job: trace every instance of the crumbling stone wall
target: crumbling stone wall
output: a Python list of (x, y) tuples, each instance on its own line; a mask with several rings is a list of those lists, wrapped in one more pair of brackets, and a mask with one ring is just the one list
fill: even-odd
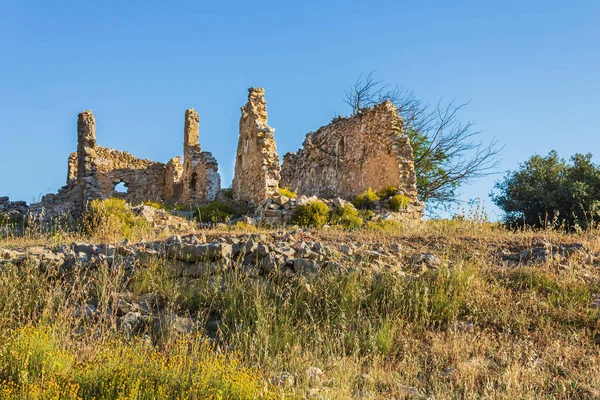
[[(96, 125), (94, 115), (90, 110), (79, 113), (77, 122), (78, 142), (77, 152), (70, 154), (68, 161), (67, 185), (54, 194), (45, 195), (40, 203), (31, 205), (30, 210), (36, 214), (42, 214), (50, 218), (65, 213), (80, 214), (90, 200), (112, 197), (122, 198), (130, 203), (135, 204), (149, 200), (164, 203), (200, 203), (214, 200), (220, 187), (220, 179), (217, 162), (210, 153), (201, 151), (199, 143), (198, 116), (193, 109), (186, 110), (186, 119), (184, 137), (184, 162), (182, 166), (180, 157), (172, 158), (167, 164), (134, 157), (130, 153), (99, 146), (96, 142)], [(126, 191), (122, 192), (115, 190), (120, 183), (124, 184)]]
[[(99, 184), (101, 197), (116, 197), (121, 198), (132, 204), (140, 203), (147, 200), (165, 202), (165, 177), (166, 167), (163, 163), (137, 158), (129, 153), (103, 147), (97, 146), (95, 150), (95, 162), (97, 170), (96, 178)], [(121, 183), (125, 184), (126, 192), (119, 192), (114, 189)]]
[(235, 166), (235, 173), (232, 187), (234, 200), (247, 202), (252, 205), (256, 205), (264, 199), (278, 194), (280, 175), (280, 166), (274, 138), (274, 129), (268, 126), (268, 117), (263, 88), (249, 88), (248, 103), (241, 108), (241, 116), (239, 124), (239, 136)]
[(220, 176), (218, 173), (218, 163), (211, 153), (202, 151), (199, 142), (199, 116), (194, 109), (188, 109), (185, 113), (184, 136), (184, 159), (182, 185), (182, 200), (186, 203), (204, 203), (214, 201), (220, 188)]
[[(135, 157), (129, 153), (96, 145), (96, 133), (95, 120), (92, 112), (88, 110), (79, 114), (78, 121), (78, 152), (69, 156), (67, 186), (81, 186), (83, 190), (83, 204), (95, 198), (120, 197), (131, 203), (139, 203), (147, 200), (160, 201), (164, 199), (165, 185), (165, 164)], [(119, 192), (114, 189), (120, 183), (124, 184), (127, 192)], [(76, 157), (78, 161), (76, 167), (72, 162)], [(72, 177), (77, 177), (74, 183)]]
[(77, 152), (78, 156), (77, 171), (77, 184), (80, 185), (83, 191), (83, 203), (101, 197), (99, 183), (97, 179), (96, 156), (96, 126), (95, 119), (91, 110), (87, 110), (78, 115), (77, 131), (78, 135), (78, 143)]
[(10, 219), (24, 217), (30, 209), (25, 201), (15, 201), (13, 202), (9, 200), (9, 197), (5, 196), (0, 196), (0, 224), (6, 218)]
[(371, 188), (376, 190), (386, 186), (394, 186), (416, 203), (417, 201), (416, 179), (414, 170), (413, 151), (408, 138), (403, 132), (403, 122), (392, 102), (387, 101), (370, 108), (364, 109), (357, 115), (349, 117), (338, 117), (329, 124), (307, 135), (301, 149), (296, 153), (288, 153), (284, 156), (280, 185), (307, 196), (331, 197), (336, 196), (349, 199)]
[(181, 157), (174, 157), (166, 163), (165, 180), (165, 188), (164, 197), (168, 203), (175, 203), (179, 200), (179, 196), (183, 191), (182, 185), (183, 175), (183, 165), (181, 161)]

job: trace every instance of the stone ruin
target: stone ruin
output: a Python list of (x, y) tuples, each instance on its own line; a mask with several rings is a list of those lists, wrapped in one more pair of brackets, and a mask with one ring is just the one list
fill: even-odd
[(256, 205), (264, 199), (278, 195), (280, 175), (280, 165), (274, 137), (274, 129), (268, 126), (267, 122), (268, 118), (263, 88), (249, 88), (248, 103), (241, 110), (241, 116), (239, 126), (239, 136), (235, 166), (235, 173), (232, 186), (233, 198), (238, 201), (244, 201), (252, 205)]
[[(55, 194), (44, 195), (40, 203), (30, 205), (30, 210), (49, 218), (69, 212), (78, 216), (90, 200), (112, 197), (121, 198), (132, 204), (151, 201), (167, 204), (185, 203), (189, 204), (205, 203), (215, 200), (220, 187), (220, 178), (216, 159), (208, 152), (202, 152), (199, 143), (199, 116), (192, 108), (185, 111), (184, 144), (184, 158), (175, 157), (165, 164), (135, 157), (129, 153), (99, 146), (96, 142), (96, 122), (91, 110), (79, 113), (77, 125), (78, 141), (77, 151), (69, 156), (67, 184)], [(116, 188), (122, 184), (126, 190), (121, 192)]]
[(404, 133), (402, 119), (398, 114), (396, 107), (391, 102), (387, 101), (370, 108), (366, 108), (353, 117), (337, 117), (328, 125), (306, 135), (302, 148), (295, 153), (287, 153), (284, 158), (281, 174), (281, 186), (309, 196), (352, 198), (371, 188), (375, 190), (389, 186), (397, 187), (402, 193), (413, 201), (417, 201), (417, 192), (413, 158), (413, 151), (408, 138)]
[[(265, 201), (278, 197), (280, 187), (287, 188), (301, 195), (350, 200), (370, 188), (377, 190), (384, 187), (393, 186), (410, 199), (410, 205), (403, 213), (410, 217), (421, 218), (424, 206), (418, 201), (412, 147), (404, 131), (403, 122), (394, 105), (389, 100), (349, 117), (337, 117), (329, 124), (307, 134), (302, 147), (295, 153), (286, 153), (281, 168), (274, 135), (274, 128), (269, 127), (264, 88), (250, 88), (247, 102), (241, 109), (239, 136), (232, 187), (233, 199), (259, 209), (266, 209)], [(217, 162), (211, 153), (202, 151), (199, 142), (199, 116), (193, 109), (185, 110), (183, 158), (175, 156), (165, 164), (135, 157), (129, 153), (99, 146), (96, 142), (96, 122), (91, 110), (79, 113), (77, 125), (78, 141), (77, 151), (69, 155), (67, 184), (56, 193), (44, 196), (41, 202), (30, 206), (30, 213), (50, 218), (66, 213), (77, 215), (83, 211), (90, 200), (112, 197), (121, 198), (132, 204), (153, 201), (165, 204), (185, 204), (192, 205), (208, 203), (222, 197)], [(115, 189), (122, 184), (127, 189), (123, 192)]]

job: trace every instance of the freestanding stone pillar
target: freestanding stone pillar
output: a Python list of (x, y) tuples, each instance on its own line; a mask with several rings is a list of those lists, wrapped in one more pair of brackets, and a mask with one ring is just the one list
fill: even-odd
[(264, 199), (278, 194), (280, 175), (280, 166), (274, 136), (274, 129), (268, 126), (268, 118), (263, 88), (249, 88), (248, 103), (241, 108), (241, 116), (239, 124), (239, 136), (235, 167), (235, 173), (232, 186), (234, 200), (247, 202), (252, 205), (256, 205)]

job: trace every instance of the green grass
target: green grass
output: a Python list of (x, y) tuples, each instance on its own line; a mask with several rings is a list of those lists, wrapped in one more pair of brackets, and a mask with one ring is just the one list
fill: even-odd
[(55, 328), (41, 326), (20, 328), (3, 334), (4, 341), (0, 348), (0, 393), (2, 397), (18, 399), (27, 398), (93, 399), (145, 399), (168, 398), (241, 399), (275, 398), (265, 392), (262, 375), (255, 369), (243, 367), (235, 355), (217, 354), (208, 342), (197, 336), (175, 341), (165, 350), (158, 351), (139, 340), (125, 341), (118, 339), (98, 343), (94, 349), (89, 349), (85, 359), (81, 358), (80, 349), (67, 346), (64, 339)]

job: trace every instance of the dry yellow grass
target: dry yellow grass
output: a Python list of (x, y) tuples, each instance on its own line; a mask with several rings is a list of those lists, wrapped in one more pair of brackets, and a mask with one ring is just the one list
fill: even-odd
[[(194, 315), (201, 323), (200, 335), (216, 336), (221, 346), (234, 353), (245, 368), (258, 368), (261, 381), (277, 395), (322, 398), (429, 398), (600, 398), (600, 314), (593, 302), (600, 289), (599, 264), (589, 256), (600, 252), (598, 231), (565, 234), (554, 230), (510, 232), (493, 223), (461, 221), (428, 221), (421, 224), (404, 224), (401, 229), (346, 231), (336, 229), (293, 232), (296, 237), (332, 243), (397, 244), (401, 250), (398, 259), (408, 276), (384, 270), (372, 275), (361, 272), (345, 274), (323, 273), (313, 281), (280, 277), (250, 279), (239, 270), (222, 276), (218, 286), (210, 276), (191, 281), (172, 278), (168, 271), (174, 267), (169, 260), (161, 260), (126, 279), (118, 272), (99, 271), (61, 281), (38, 272), (4, 268), (0, 274), (0, 330), (8, 333), (28, 325), (51, 326), (63, 333), (57, 345), (68, 350), (72, 357), (81, 357), (87, 348), (116, 337), (111, 316), (98, 321), (81, 333), (81, 321), (73, 320), (71, 309), (86, 302), (92, 294), (99, 300), (99, 309), (110, 309), (110, 292), (128, 290), (138, 294), (152, 292), (163, 298), (169, 311)], [(502, 252), (517, 252), (543, 243), (559, 245), (579, 242), (585, 246), (585, 252), (566, 258), (518, 264), (503, 260)], [(50, 236), (38, 234), (1, 240), (0, 247), (20, 247), (88, 240), (87, 236), (63, 234)], [(412, 275), (411, 255), (432, 252), (443, 260), (441, 268)], [(179, 338), (166, 334), (151, 336), (155, 352), (167, 358), (169, 349)], [(246, 232), (245, 226), (202, 231), (210, 238)], [(294, 376), (294, 382), (283, 389), (275, 385), (285, 375)], [(305, 370), (317, 366), (324, 374), (315, 382)]]

